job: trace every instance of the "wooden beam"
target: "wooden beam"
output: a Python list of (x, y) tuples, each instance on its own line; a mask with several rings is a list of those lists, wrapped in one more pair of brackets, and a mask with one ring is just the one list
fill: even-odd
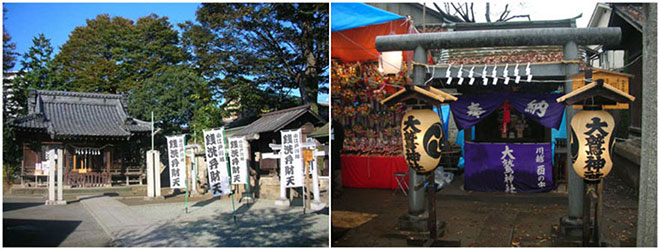
[(632, 102), (636, 98), (624, 92), (605, 83), (591, 82), (593, 83), (588, 84), (560, 97), (555, 100), (558, 102), (565, 102), (570, 105), (577, 103), (585, 99), (594, 96), (600, 96), (604, 97), (613, 101), (622, 102)]
[(109, 173), (110, 173), (111, 163), (112, 162), (111, 153), (110, 149), (106, 149), (106, 160), (107, 158), (106, 167), (106, 172)]

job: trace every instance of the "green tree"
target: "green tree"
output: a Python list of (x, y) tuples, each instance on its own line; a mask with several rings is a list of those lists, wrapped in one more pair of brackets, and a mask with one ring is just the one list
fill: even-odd
[[(13, 42), (11, 42), (11, 36), (3, 24), (3, 73), (11, 70), (15, 65), (17, 58), (15, 57), (19, 54), (16, 51), (16, 44)], [(7, 20), (6, 15), (7, 10), (3, 8), (3, 20)]]
[[(9, 101), (13, 91), (7, 86), (11, 86), (13, 79), (3, 79), (3, 162), (3, 176), (7, 182), (12, 179), (17, 171), (21, 156), (20, 148), (13, 130), (9, 125), (11, 118), (15, 116), (14, 108), (10, 105)], [(6, 75), (15, 65), (18, 54), (16, 51), (16, 44), (11, 41), (11, 36), (3, 24), (3, 75)], [(3, 9), (3, 20), (7, 20), (6, 9)]]
[(180, 133), (183, 127), (188, 127), (200, 137), (204, 129), (221, 125), (220, 111), (216, 106), (213, 98), (208, 90), (209, 86), (208, 82), (186, 66), (179, 65), (177, 66), (168, 66), (150, 78), (145, 80), (142, 86), (134, 90), (129, 97), (129, 111), (139, 119), (150, 120), (150, 115), (153, 110), (155, 120), (159, 121), (159, 127), (164, 131), (159, 134), (168, 135)]
[(52, 69), (52, 55), (53, 49), (50, 42), (42, 33), (32, 39), (33, 44), (23, 56), (21, 63), (22, 67), (19, 71), (18, 76), (13, 82), (13, 96), (9, 99), (11, 106), (16, 107), (12, 112), (19, 114), (26, 114), (27, 106), (28, 91), (30, 88), (41, 89), (56, 89), (60, 86), (56, 77)]
[[(318, 91), (327, 92), (328, 71), (328, 3), (307, 4), (273, 3), (256, 4), (248, 3), (232, 3), (226, 4), (204, 3), (196, 14), (201, 26), (189, 22), (182, 24), (184, 47), (195, 57), (191, 62), (200, 73), (209, 80), (222, 96), (227, 104), (231, 102), (237, 103), (243, 110), (249, 111), (272, 105), (279, 108), (282, 102), (296, 89), (300, 90), (302, 102), (316, 104)], [(256, 91), (257, 96), (245, 95), (246, 91)], [(270, 97), (269, 93), (274, 93), (275, 100)], [(256, 109), (247, 105), (257, 105)]]
[(85, 91), (115, 93), (127, 93), (134, 88), (141, 86), (142, 82), (163, 67), (180, 63), (184, 55), (178, 45), (178, 34), (169, 22), (167, 17), (159, 17), (154, 14), (138, 19), (135, 25), (132, 20), (121, 17), (111, 17), (106, 13), (86, 22), (86, 26), (76, 27), (71, 33), (67, 42), (62, 45), (60, 53), (55, 56), (55, 69), (57, 73), (63, 80), (63, 88), (74, 91)]

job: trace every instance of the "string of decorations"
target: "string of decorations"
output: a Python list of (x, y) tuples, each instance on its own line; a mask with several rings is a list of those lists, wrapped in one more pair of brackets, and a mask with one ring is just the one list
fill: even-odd
[[(473, 85), (476, 78), (482, 78), (482, 82), (484, 86), (488, 85), (490, 79), (492, 79), (492, 85), (496, 85), (501, 79), (504, 85), (508, 85), (512, 79), (516, 84), (520, 83), (522, 75), (520, 73), (520, 63), (511, 64), (506, 63), (504, 64), (484, 64), (481, 72), (475, 72), (475, 67), (478, 67), (482, 65), (460, 65), (458, 71), (458, 75), (454, 76), (458, 79), (457, 85), (462, 85), (465, 79), (462, 74), (467, 73), (468, 85)], [(527, 63), (524, 67), (526, 79), (521, 80), (531, 83), (562, 83), (574, 81), (573, 79), (555, 80), (533, 80), (532, 68), (529, 66), (538, 65), (542, 65), (562, 63), (564, 64), (573, 63), (579, 63), (579, 60), (567, 60), (563, 61), (555, 62)], [(454, 77), (452, 76), (451, 68), (457, 66), (452, 64), (439, 65), (435, 65), (416, 62), (412, 62), (412, 65), (421, 66), (425, 67), (428, 73), (432, 74), (431, 78), (426, 81), (427, 83), (435, 78), (435, 68), (446, 68), (445, 75), (444, 77), (447, 78), (447, 85), (451, 85)], [(502, 75), (498, 77), (497, 72), (498, 66), (503, 68)], [(509, 77), (509, 65), (513, 70), (513, 74)], [(575, 81), (587, 81), (584, 79), (576, 79)], [(489, 72), (488, 71), (489, 65), (493, 69)]]
[(104, 146), (96, 148), (92, 147), (80, 147), (72, 146), (74, 150), (73, 150), (75, 155), (101, 155), (104, 148), (105, 148), (111, 145), (104, 145)]

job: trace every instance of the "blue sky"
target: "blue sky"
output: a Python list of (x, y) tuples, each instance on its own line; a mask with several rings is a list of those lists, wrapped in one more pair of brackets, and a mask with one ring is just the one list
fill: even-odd
[[(121, 16), (135, 21), (139, 18), (154, 13), (160, 16), (167, 16), (175, 27), (177, 23), (181, 23), (188, 20), (195, 21), (195, 12), (200, 4), (196, 3), (4, 3), (3, 7), (7, 10), (4, 20), (4, 26), (9, 32), (17, 46), (17, 51), (22, 55), (32, 44), (32, 39), (41, 32), (50, 40), (54, 48), (54, 54), (59, 53), (59, 47), (68, 40), (68, 36), (75, 27), (86, 25), (86, 19), (94, 19), (97, 15), (107, 13), (113, 16)], [(15, 70), (19, 69), (21, 65), (16, 65)]]
[[(195, 21), (195, 13), (200, 4), (196, 3), (3, 3), (3, 8), (7, 10), (6, 15), (3, 19), (4, 26), (12, 37), (12, 42), (16, 43), (18, 53), (22, 56), (32, 44), (32, 39), (41, 32), (50, 40), (54, 50), (53, 56), (59, 52), (59, 47), (67, 41), (70, 33), (78, 26), (85, 26), (87, 19), (94, 19), (97, 15), (106, 13), (112, 16), (119, 16), (133, 20), (154, 13), (160, 16), (167, 16), (171, 24), (177, 28), (176, 24), (184, 22), (188, 20)], [(328, 94), (319, 95), (318, 102), (328, 103)], [(20, 69), (20, 56), (14, 70)], [(298, 97), (300, 92), (294, 91)]]

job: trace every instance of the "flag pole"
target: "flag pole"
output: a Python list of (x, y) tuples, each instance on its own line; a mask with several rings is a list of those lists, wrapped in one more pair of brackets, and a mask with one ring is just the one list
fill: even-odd
[[(231, 193), (232, 207), (232, 213), (234, 221), (235, 224), (237, 221), (235, 210), (234, 194), (233, 190)], [(226, 162), (227, 166), (227, 172), (229, 175), (230, 171), (230, 162), (229, 158), (227, 157), (226, 157), (228, 154), (227, 148), (225, 148), (224, 153), (225, 151), (225, 159), (228, 159)], [(222, 130), (222, 135), (223, 143), (225, 146), (228, 141), (226, 141), (225, 132), (224, 127)], [(230, 188), (232, 184), (232, 180), (230, 175), (229, 178), (229, 182)]]
[(183, 150), (184, 158), (183, 156), (184, 162), (184, 168), (185, 166), (184, 172), (186, 173), (185, 188), (185, 213), (189, 213), (188, 206), (188, 177), (189, 177), (187, 173), (186, 155), (186, 149), (185, 144), (186, 146), (186, 142), (185, 133), (183, 136), (184, 145), (183, 146)]

